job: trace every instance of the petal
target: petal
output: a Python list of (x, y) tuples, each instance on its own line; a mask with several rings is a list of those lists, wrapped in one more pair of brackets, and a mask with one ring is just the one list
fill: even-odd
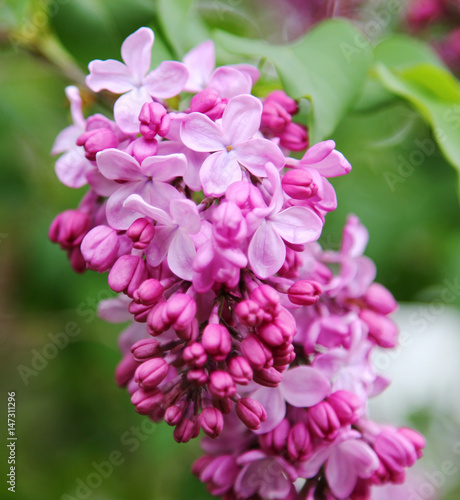
[(358, 477), (365, 478), (369, 478), (379, 466), (379, 458), (371, 447), (363, 441), (359, 439), (350, 439), (337, 446), (342, 454), (346, 455), (347, 460), (354, 465), (355, 473)]
[(342, 499), (348, 498), (355, 486), (357, 478), (353, 465), (342, 452), (341, 454), (336, 446), (332, 451), (326, 465), (326, 477), (329, 485), (332, 491), (337, 498)]
[(344, 367), (348, 360), (348, 353), (345, 349), (339, 348), (335, 348), (337, 349), (332, 349), (325, 353), (316, 356), (313, 363), (313, 367), (322, 372), (327, 378), (331, 379), (335, 377), (340, 370)]
[(121, 49), (122, 58), (126, 65), (129, 69), (137, 85), (142, 85), (142, 80), (150, 68), (151, 58), (151, 53), (154, 41), (154, 34), (152, 30), (146, 27), (142, 27), (127, 37), (123, 43)]
[(256, 478), (259, 478), (259, 481), (254, 481), (254, 472), (250, 472), (254, 468), (252, 463), (247, 463), (241, 470), (236, 478), (234, 488), (236, 492), (240, 498), (249, 498), (253, 496), (257, 491), (258, 485), (259, 487), (260, 476), (261, 475), (257, 474)]
[(192, 281), (193, 275), (193, 270), (192, 266), (196, 253), (195, 247), (190, 237), (182, 230), (177, 230), (170, 244), (168, 254), (168, 266), (173, 273), (184, 280)]
[(286, 251), (285, 245), (280, 237), (270, 224), (264, 221), (254, 234), (249, 245), (248, 254), (249, 262), (253, 271), (259, 278), (264, 279), (276, 273), (281, 267), (285, 261)]
[(115, 120), (120, 129), (126, 133), (135, 134), (139, 132), (140, 123), (138, 119), (142, 106), (147, 102), (153, 101), (145, 89), (142, 87), (140, 88), (136, 88), (119, 97), (114, 106), (114, 114)]
[(245, 142), (239, 143), (235, 148), (235, 154), (239, 162), (243, 165), (253, 174), (260, 177), (266, 177), (265, 164), (269, 162), (273, 163), (277, 169), (281, 169), (285, 163), (285, 159), (283, 154), (277, 145), (266, 139), (257, 138)]
[(123, 206), (144, 215), (149, 217), (163, 225), (170, 226), (175, 226), (174, 222), (168, 214), (164, 211), (156, 207), (149, 204), (138, 194), (132, 194), (124, 201)]
[(312, 146), (308, 149), (303, 157), (299, 163), (304, 164), (310, 166), (319, 162), (323, 161), (327, 156), (331, 154), (334, 149), (336, 145), (333, 140), (326, 140), (318, 143)]
[(307, 366), (300, 366), (291, 369), (284, 373), (283, 380), (279, 387), (282, 395), (287, 402), (293, 406), (298, 407), (307, 407), (314, 406), (325, 398), (331, 392), (331, 387), (329, 382), (324, 375), (314, 368)]
[(60, 181), (65, 185), (72, 188), (80, 188), (88, 183), (86, 175), (88, 172), (94, 169), (94, 167), (89, 160), (87, 160), (84, 154), (84, 149), (80, 147), (75, 147), (62, 155), (56, 162), (55, 167), (56, 174)]
[(127, 230), (132, 223), (138, 218), (140, 217), (139, 212), (133, 210), (129, 208), (124, 207), (124, 203), (129, 196), (134, 193), (142, 193), (146, 183), (142, 181), (138, 182), (131, 182), (123, 185), (112, 194), (108, 200), (106, 207), (106, 214), (109, 225), (118, 230)]
[(363, 254), (368, 242), (369, 236), (366, 226), (362, 225), (358, 217), (354, 215), (350, 215), (347, 219), (343, 232), (342, 243), (340, 253), (348, 255), (352, 257), (357, 257)]
[(224, 149), (224, 138), (222, 128), (205, 115), (194, 112), (183, 118), (180, 135), (182, 142), (189, 148), (195, 151), (204, 152), (210, 152), (219, 151)]
[(140, 167), (145, 176), (150, 177), (155, 181), (166, 182), (178, 177), (182, 177), (185, 173), (187, 168), (187, 164), (186, 157), (182, 154), (172, 154), (165, 156), (157, 156), (147, 157), (142, 163)]
[(295, 244), (301, 244), (315, 241), (320, 237), (323, 226), (322, 222), (318, 215), (309, 208), (296, 206), (290, 207), (269, 219), (271, 223), (279, 235), (288, 242)]
[(88, 68), (90, 73), (86, 78), (86, 84), (92, 91), (97, 92), (106, 89), (114, 93), (119, 94), (125, 93), (134, 88), (133, 78), (130, 71), (126, 65), (118, 61), (111, 59), (103, 61), (101, 60), (95, 60), (89, 63)]
[(189, 72), (189, 77), (184, 90), (188, 92), (198, 92), (206, 87), (208, 81), (211, 74), (215, 67), (215, 52), (213, 40), (207, 40), (191, 50), (184, 56), (183, 61)]
[(111, 298), (103, 300), (98, 304), (98, 316), (106, 321), (113, 323), (119, 323), (128, 321), (132, 320), (132, 316), (128, 309), (129, 304), (131, 301), (127, 296), (122, 294), (115, 298)]
[(71, 86), (66, 87), (65, 91), (67, 98), (70, 102), (70, 106), (72, 119), (75, 125), (82, 129), (86, 128), (85, 127), (85, 120), (82, 111), (82, 101), (79, 89), (75, 86), (71, 85)]
[[(240, 95), (230, 100), (227, 105), (223, 114), (222, 121), (222, 127), (225, 135), (231, 145), (235, 145), (242, 142), (246, 141), (254, 136), (259, 129), (260, 125), (262, 110), (262, 104), (259, 99), (250, 95)], [(241, 73), (234, 69), (237, 73)]]
[(325, 445), (319, 445), (314, 452), (312, 456), (305, 461), (299, 464), (298, 471), (301, 477), (307, 478), (311, 478), (317, 475), (318, 472), (321, 467), (328, 458), (333, 448), (329, 443)]
[[(308, 167), (316, 169), (323, 177), (332, 177), (344, 175), (350, 172), (352, 167), (340, 151), (333, 150), (324, 158), (318, 161), (314, 162), (305, 162), (305, 158), (308, 154), (308, 152), (300, 162), (299, 165), (300, 166), (306, 163)], [(313, 147), (320, 146), (321, 142)], [(325, 141), (329, 143), (334, 141)]]
[(184, 198), (172, 185), (166, 183), (153, 181), (148, 181), (146, 192), (144, 197), (146, 201), (152, 205), (157, 207), (165, 211), (165, 212), (169, 212), (171, 200), (179, 200)]
[(233, 155), (225, 152), (218, 152), (209, 156), (204, 162), (200, 171), (200, 175), (201, 181), (205, 195), (218, 197), (224, 194), (230, 184), (240, 181), (242, 176), (241, 169), (238, 163)]
[(252, 83), (252, 85), (255, 85), (258, 80), (260, 76), (260, 71), (254, 66), (250, 64), (237, 64), (233, 65), (230, 65), (233, 67), (244, 73), (248, 74), (251, 79)]
[(72, 125), (67, 127), (60, 132), (56, 138), (52, 147), (51, 154), (56, 155), (70, 150), (77, 147), (76, 142), (77, 139), (85, 130), (76, 125)]
[(145, 251), (146, 259), (148, 263), (153, 267), (155, 267), (162, 263), (167, 254), (168, 249), (177, 229), (173, 227), (169, 226), (157, 226), (156, 229), (155, 234), (151, 242)]
[(281, 394), (279, 388), (261, 387), (249, 396), (259, 402), (264, 408), (267, 414), (267, 418), (265, 422), (262, 422), (260, 428), (256, 431), (252, 431), (256, 434), (263, 434), (272, 430), (278, 426), (285, 416), (286, 412), (286, 406), (285, 401)]
[(270, 213), (277, 214), (281, 209), (284, 203), (284, 197), (282, 188), (280, 175), (278, 171), (274, 165), (269, 161), (265, 166), (267, 178), (271, 186), (271, 190), (272, 198), (270, 202)]
[(170, 211), (172, 218), (179, 227), (188, 234), (195, 234), (200, 231), (201, 223), (200, 218), (196, 204), (190, 200), (182, 199), (180, 200), (173, 200), (170, 205)]
[(245, 94), (250, 94), (252, 86), (252, 81), (250, 75), (235, 68), (230, 66), (224, 66), (216, 69), (209, 79), (208, 88), (216, 90), (221, 98), (230, 99)]
[(86, 178), (89, 184), (93, 189), (99, 196), (108, 197), (112, 195), (121, 185), (115, 181), (109, 180), (102, 175), (98, 169), (93, 168), (88, 170), (86, 174)]
[(110, 148), (102, 151), (97, 154), (96, 159), (97, 165), (99, 170), (104, 177), (110, 180), (125, 181), (136, 181), (143, 180), (146, 179), (140, 169), (139, 163), (130, 155), (124, 152), (114, 148)]
[(188, 71), (185, 65), (182, 63), (174, 61), (164, 61), (154, 70), (149, 73), (144, 79), (143, 86), (152, 97), (163, 99), (167, 99), (177, 95), (182, 91), (188, 79)]

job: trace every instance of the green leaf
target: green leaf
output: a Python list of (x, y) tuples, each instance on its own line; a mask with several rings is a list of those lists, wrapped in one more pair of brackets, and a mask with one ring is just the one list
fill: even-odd
[(333, 20), (322, 23), (297, 42), (287, 45), (271, 45), (265, 42), (242, 38), (222, 32), (217, 33), (216, 38), (225, 50), (254, 57), (265, 57), (274, 63), (286, 92), (294, 98), (306, 98), (311, 101), (312, 109), (307, 122), (309, 129), (310, 139), (313, 144), (330, 136), (340, 121), (347, 113), (357, 98), (364, 83), (368, 68), (372, 59), (372, 50), (364, 36), (350, 23), (343, 20)]

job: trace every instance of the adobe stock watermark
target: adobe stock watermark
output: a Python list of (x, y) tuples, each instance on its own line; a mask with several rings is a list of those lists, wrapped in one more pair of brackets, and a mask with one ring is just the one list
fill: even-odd
[(76, 487), (72, 494), (64, 493), (59, 500), (84, 500), (88, 499), (93, 495), (94, 491), (101, 487), (104, 481), (110, 478), (117, 468), (126, 463), (126, 455), (136, 452), (139, 448), (142, 442), (145, 442), (156, 429), (156, 424), (148, 419), (143, 417), (142, 422), (139, 426), (133, 426), (120, 436), (120, 442), (121, 448), (111, 451), (106, 460), (99, 462), (95, 461), (91, 462), (91, 470), (84, 478), (78, 477), (75, 479)]
[[(66, 348), (71, 340), (81, 334), (82, 330), (81, 322), (73, 321), (69, 321), (65, 325), (59, 332), (55, 333), (50, 332), (47, 336), (49, 341), (40, 348), (33, 348), (30, 353), (30, 361), (26, 364), (19, 364), (17, 367), (18, 372), (25, 386), (29, 384), (32, 377), (36, 377), (48, 366), (51, 361), (57, 357), (60, 352)], [(97, 317), (97, 311), (98, 303), (103, 299), (112, 297), (112, 295), (108, 290), (104, 289), (98, 292), (95, 296), (88, 297), (77, 307), (76, 312), (79, 317), (84, 318), (83, 321), (86, 325), (90, 323)]]

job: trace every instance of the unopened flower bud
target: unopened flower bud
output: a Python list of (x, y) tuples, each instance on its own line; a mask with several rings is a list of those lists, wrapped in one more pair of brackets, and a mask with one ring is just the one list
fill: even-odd
[(359, 315), (360, 319), (366, 323), (369, 329), (369, 335), (380, 347), (387, 348), (391, 348), (396, 346), (398, 333), (399, 333), (398, 328), (394, 322), (387, 317), (379, 314), (367, 309), (363, 309)]
[(214, 439), (218, 437), (222, 432), (224, 424), (223, 414), (218, 409), (211, 407), (202, 409), (200, 416), (200, 423), (203, 430), (208, 436)]
[(260, 370), (265, 367), (270, 367), (273, 363), (273, 356), (270, 350), (257, 336), (250, 334), (241, 342), (241, 351), (244, 356), (249, 362), (253, 369)]
[(322, 288), (320, 284), (314, 281), (310, 280), (300, 280), (295, 283), (289, 288), (288, 293), (289, 300), (294, 304), (304, 306), (309, 306), (314, 304), (318, 301), (320, 296), (322, 292)]
[(192, 369), (187, 372), (187, 380), (191, 383), (197, 386), (201, 386), (205, 385), (208, 381), (208, 376), (206, 372), (201, 368), (194, 368), (196, 369)]
[(259, 436), (259, 442), (263, 450), (266, 451), (277, 454), (280, 454), (285, 447), (287, 443), (288, 436), (291, 428), (288, 419), (284, 418), (276, 428), (266, 433)]
[(108, 282), (111, 289), (118, 293), (123, 292), (132, 298), (134, 293), (145, 279), (147, 279), (147, 271), (145, 263), (141, 257), (133, 255), (123, 255), (116, 261), (111, 270), (108, 277)]
[(153, 389), (161, 383), (167, 375), (169, 370), (169, 365), (164, 359), (158, 358), (154, 358), (142, 363), (136, 370), (134, 379), (142, 388), (149, 389)]
[(242, 301), (238, 303), (234, 310), (234, 311), (240, 322), (246, 326), (252, 327), (261, 325), (264, 320), (264, 310), (253, 300), (248, 299)]
[(290, 170), (283, 176), (282, 181), (283, 190), (289, 197), (299, 200), (305, 200), (316, 197), (323, 198), (323, 182), (320, 174), (317, 170), (308, 168), (304, 169), (299, 168)]
[(196, 438), (199, 434), (200, 430), (200, 426), (198, 418), (193, 417), (191, 418), (184, 418), (175, 428), (173, 435), (175, 440), (179, 443), (186, 443), (192, 439)]
[(105, 272), (111, 267), (117, 258), (119, 247), (119, 241), (118, 236), (115, 230), (108, 226), (101, 225), (95, 227), (88, 232), (83, 239), (81, 245), (81, 251), (89, 269), (99, 272)]
[(308, 409), (308, 421), (310, 428), (314, 434), (323, 439), (332, 440), (336, 437), (341, 426), (340, 421), (333, 408), (328, 402), (323, 401)]
[(298, 106), (295, 100), (290, 97), (282, 90), (277, 90), (272, 92), (266, 97), (265, 102), (276, 102), (285, 109), (288, 113), (292, 115), (298, 113)]
[(197, 308), (195, 300), (189, 295), (181, 293), (176, 293), (171, 296), (167, 303), (166, 309), (166, 313), (175, 330), (183, 330), (190, 324), (195, 316)]
[(162, 352), (159, 341), (155, 339), (142, 339), (137, 342), (131, 347), (131, 351), (136, 361), (143, 362), (149, 359), (158, 355)]
[(233, 396), (236, 392), (236, 387), (231, 375), (226, 372), (220, 370), (216, 370), (210, 374), (209, 381), (209, 389), (212, 395), (221, 398), (225, 398)]
[(160, 390), (155, 388), (151, 390), (146, 390), (142, 388), (134, 393), (131, 398), (131, 402), (136, 406), (136, 412), (143, 415), (148, 415), (152, 413), (154, 409), (162, 403), (164, 398), (163, 394)]
[(219, 96), (218, 92), (214, 89), (206, 89), (193, 96), (190, 103), (190, 111), (202, 113), (208, 116), (212, 120), (214, 121), (222, 117), (224, 111), (226, 106), (226, 100), (222, 100)]
[(221, 247), (232, 247), (237, 246), (246, 238), (247, 232), (247, 227), (246, 222), (239, 207), (235, 203), (227, 201), (220, 204), (215, 210), (212, 217), (213, 221), (213, 225), (214, 237)]
[(134, 292), (133, 297), (134, 301), (138, 303), (151, 306), (157, 303), (162, 297), (165, 290), (162, 284), (158, 280), (154, 279), (147, 279), (141, 283), (138, 289)]
[(137, 249), (144, 250), (150, 243), (155, 233), (155, 227), (153, 223), (144, 218), (140, 218), (135, 220), (128, 229), (127, 232), (128, 237), (133, 241), (133, 247)]
[(207, 355), (205, 350), (202, 344), (196, 342), (186, 347), (185, 348), (182, 357), (185, 362), (188, 366), (196, 368), (200, 368), (204, 366), (207, 360)]
[(271, 368), (267, 368), (255, 371), (254, 373), (253, 380), (258, 384), (267, 387), (273, 388), (278, 386), (281, 382), (283, 378), (282, 372), (281, 374), (276, 368), (272, 367)]
[(257, 401), (251, 398), (247, 397), (238, 400), (236, 404), (236, 412), (239, 418), (249, 429), (253, 430), (257, 430), (260, 428), (260, 424), (266, 420), (267, 416), (266, 412), (263, 406)]
[(241, 356), (236, 357), (231, 359), (228, 365), (229, 372), (235, 382), (242, 385), (246, 385), (252, 380), (253, 376), (253, 371), (247, 359)]
[(164, 418), (166, 423), (171, 426), (175, 426), (182, 420), (184, 413), (182, 406), (178, 405), (175, 405), (168, 407), (165, 413), (165, 417)]
[(50, 240), (55, 243), (57, 243), (64, 249), (70, 249), (79, 245), (91, 227), (91, 222), (89, 216), (85, 213), (78, 210), (66, 210), (58, 215), (53, 221), (50, 227), (48, 235)]
[(303, 126), (297, 123), (291, 122), (293, 123), (288, 124), (284, 130), (279, 136), (280, 140), (280, 145), (292, 151), (301, 151), (307, 148), (309, 144), (309, 139), (307, 129)]
[(211, 357), (217, 361), (223, 361), (231, 351), (232, 344), (231, 337), (227, 329), (223, 325), (217, 324), (208, 324), (205, 328), (202, 335), (202, 343), (205, 350)]
[(309, 432), (306, 425), (302, 422), (297, 422), (291, 429), (288, 436), (287, 447), (289, 455), (292, 459), (297, 460), (304, 460), (309, 457), (313, 449)]
[(139, 366), (139, 364), (130, 352), (129, 354), (125, 355), (118, 365), (115, 372), (115, 379), (118, 386), (122, 387), (126, 386), (133, 377), (136, 370)]
[(339, 390), (328, 396), (326, 400), (334, 410), (342, 426), (354, 423), (359, 418), (358, 411), (361, 406), (361, 400), (357, 395), (349, 391)]
[(76, 143), (79, 146), (83, 146), (85, 150), (85, 156), (88, 160), (95, 161), (97, 153), (109, 148), (115, 148), (118, 146), (119, 142), (111, 128), (98, 128), (85, 132), (78, 137)]
[(154, 139), (149, 140), (143, 137), (138, 137), (126, 148), (126, 152), (135, 158), (140, 165), (147, 157), (155, 156), (158, 152), (158, 140)]
[(279, 295), (277, 291), (272, 287), (264, 284), (256, 288), (252, 291), (250, 295), (250, 299), (258, 304), (260, 307), (269, 312), (274, 312), (277, 310), (279, 302)]
[(398, 306), (396, 301), (390, 291), (382, 285), (378, 283), (374, 282), (369, 287), (364, 295), (364, 299), (370, 308), (376, 312), (385, 315), (389, 314), (395, 311)]
[(261, 127), (264, 129), (268, 129), (275, 134), (281, 133), (292, 120), (290, 113), (280, 104), (274, 100), (266, 100), (263, 105), (263, 111), (261, 117)]
[(154, 139), (157, 134), (164, 138), (168, 134), (170, 127), (171, 119), (163, 105), (156, 102), (147, 102), (142, 107), (139, 116), (139, 120), (141, 123), (140, 128), (140, 132), (144, 138), (150, 140)]

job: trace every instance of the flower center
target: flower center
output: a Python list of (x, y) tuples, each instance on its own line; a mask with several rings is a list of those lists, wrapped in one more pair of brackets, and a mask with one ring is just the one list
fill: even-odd
[(234, 149), (232, 145), (230, 145), (226, 146), (227, 153), (228, 152), (229, 152)]

